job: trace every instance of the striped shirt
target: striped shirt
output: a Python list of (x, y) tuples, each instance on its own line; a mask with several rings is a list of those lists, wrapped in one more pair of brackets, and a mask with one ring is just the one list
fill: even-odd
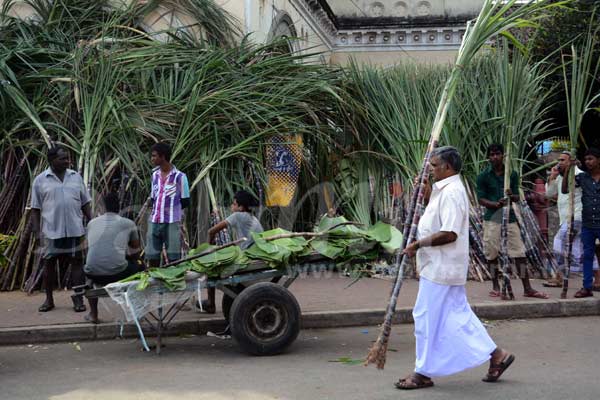
[(181, 221), (182, 215), (181, 199), (185, 199), (190, 197), (188, 180), (186, 174), (173, 167), (164, 181), (161, 176), (161, 171), (159, 167), (155, 168), (152, 175), (152, 182), (151, 195), (153, 202), (153, 207), (151, 219), (151, 223), (172, 223)]

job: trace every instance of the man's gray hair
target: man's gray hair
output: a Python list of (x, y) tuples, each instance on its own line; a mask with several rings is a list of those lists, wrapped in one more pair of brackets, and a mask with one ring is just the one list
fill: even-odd
[(451, 146), (445, 146), (436, 148), (432, 152), (432, 157), (434, 156), (439, 157), (439, 159), (449, 165), (456, 173), (460, 173), (462, 168), (462, 162), (459, 151), (455, 147)]

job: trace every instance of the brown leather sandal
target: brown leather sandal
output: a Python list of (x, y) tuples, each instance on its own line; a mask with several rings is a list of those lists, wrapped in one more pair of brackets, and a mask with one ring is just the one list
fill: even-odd
[(417, 373), (413, 373), (413, 374), (396, 382), (395, 385), (396, 388), (402, 390), (412, 390), (433, 387), (434, 385), (433, 381), (429, 378)]
[(487, 375), (481, 380), (487, 382), (496, 382), (509, 366), (514, 362), (515, 358), (514, 354), (508, 354), (499, 364), (495, 364), (491, 363)]

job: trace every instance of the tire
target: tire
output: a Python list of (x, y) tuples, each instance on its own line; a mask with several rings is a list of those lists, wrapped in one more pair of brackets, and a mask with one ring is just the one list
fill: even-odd
[(236, 341), (242, 350), (252, 355), (262, 356), (279, 354), (295, 341), (299, 333), (300, 327), (300, 307), (294, 296), (285, 287), (269, 282), (260, 282), (245, 289), (234, 299), (231, 309), (230, 327), (232, 336)]

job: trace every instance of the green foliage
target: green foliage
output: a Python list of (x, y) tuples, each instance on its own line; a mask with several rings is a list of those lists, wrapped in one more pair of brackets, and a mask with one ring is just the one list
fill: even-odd
[[(326, 149), (336, 138), (331, 123), (335, 118), (339, 73), (327, 67), (305, 63), (312, 55), (298, 56), (276, 52), (277, 43), (260, 46), (248, 44), (234, 45), (232, 38), (236, 32), (230, 17), (211, 0), (151, 1), (120, 9), (111, 7), (107, 1), (91, 2), (79, 0), (52, 1), (35, 0), (35, 6), (40, 18), (27, 21), (11, 18), (3, 13), (0, 28), (0, 120), (0, 157), (6, 170), (14, 169), (19, 160), (26, 158), (30, 176), (19, 181), (25, 195), (15, 197), (12, 208), (23, 209), (32, 176), (46, 167), (45, 153), (50, 141), (62, 142), (72, 149), (74, 167), (80, 172), (93, 194), (105, 192), (116, 179), (124, 205), (130, 206), (133, 215), (148, 196), (151, 169), (148, 150), (153, 143), (163, 141), (173, 145), (173, 163), (188, 175), (192, 189), (192, 210), (199, 204), (206, 178), (210, 178), (216, 201), (211, 208), (230, 202), (234, 192), (242, 188), (256, 193), (266, 180), (265, 146), (274, 134), (303, 134), (306, 151), (303, 166), (310, 166), (309, 156), (329, 153)], [(177, 28), (158, 34), (171, 38), (166, 41), (153, 40), (160, 36), (143, 32), (142, 18), (155, 10), (159, 3), (194, 16), (201, 34), (198, 39)], [(205, 213), (187, 221), (193, 245), (204, 240), (197, 228), (209, 215)], [(319, 170), (308, 176), (310, 187), (323, 179)]]
[[(530, 52), (534, 60), (545, 60), (553, 66), (555, 70), (554, 79), (558, 80), (562, 79), (560, 67), (562, 62), (560, 49), (564, 49), (568, 54), (571, 43), (580, 44), (584, 42), (590, 26), (596, 27), (600, 25), (600, 5), (597, 1), (583, 0), (574, 0), (566, 7), (553, 8), (545, 10), (530, 44)], [(594, 60), (600, 56), (600, 48), (597, 44), (594, 50)], [(600, 32), (596, 32), (596, 42), (600, 44)]]
[(7, 265), (8, 261), (4, 254), (12, 243), (14, 242), (16, 236), (6, 235), (0, 233), (0, 269), (4, 268)]

